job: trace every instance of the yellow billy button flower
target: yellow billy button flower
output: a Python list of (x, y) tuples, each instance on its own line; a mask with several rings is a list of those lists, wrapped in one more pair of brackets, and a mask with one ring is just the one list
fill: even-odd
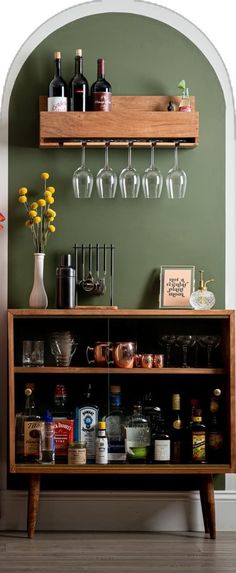
[(52, 193), (50, 191), (46, 190), (44, 193), (44, 195), (45, 199), (52, 196)]
[(32, 227), (33, 223), (33, 221), (31, 220), (27, 220), (25, 223), (25, 227), (29, 228)]
[(48, 230), (52, 233), (54, 233), (56, 229), (57, 228), (53, 225), (51, 224), (48, 226)]
[(54, 221), (54, 217), (47, 217), (47, 221), (49, 222), (53, 222)]
[(21, 187), (20, 189), (19, 187), (18, 194), (21, 196), (23, 196), (27, 194), (28, 193), (28, 189), (25, 187)]
[(40, 216), (36, 216), (35, 218), (34, 216), (33, 223), (35, 224), (39, 224), (41, 221), (41, 217)]
[(46, 206), (46, 202), (45, 199), (39, 199), (37, 203), (38, 203), (38, 206), (42, 207)]
[(47, 217), (54, 217), (55, 219), (56, 215), (56, 212), (52, 209), (48, 208), (47, 213)]
[(49, 179), (49, 174), (46, 172), (42, 172), (41, 175), (40, 174), (42, 180), (46, 180)]
[(22, 195), (18, 197), (18, 202), (23, 204), (24, 203), (28, 202), (27, 201), (27, 197), (24, 195)]
[(37, 215), (37, 211), (35, 210), (30, 210), (28, 214), (30, 218), (35, 218)]
[(55, 193), (55, 187), (51, 186), (48, 186), (46, 189), (46, 191), (50, 192), (51, 194)]
[(54, 198), (51, 196), (46, 198), (46, 203), (51, 204), (55, 203), (54, 202)]
[(30, 207), (32, 210), (37, 210), (38, 206), (38, 203), (37, 202), (33, 202)]

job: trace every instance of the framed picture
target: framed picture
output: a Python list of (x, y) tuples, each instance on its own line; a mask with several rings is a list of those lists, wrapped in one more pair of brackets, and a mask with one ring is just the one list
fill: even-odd
[(165, 265), (167, 266), (161, 266), (160, 277), (160, 287), (159, 308), (191, 308), (190, 301), (190, 296), (195, 287), (195, 266), (176, 266), (176, 267)]

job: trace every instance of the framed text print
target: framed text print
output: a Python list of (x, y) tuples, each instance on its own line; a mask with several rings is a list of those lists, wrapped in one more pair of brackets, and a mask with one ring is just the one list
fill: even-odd
[(160, 279), (160, 289), (159, 308), (191, 308), (190, 301), (190, 296), (194, 289), (195, 285), (195, 266), (170, 266), (161, 266)]

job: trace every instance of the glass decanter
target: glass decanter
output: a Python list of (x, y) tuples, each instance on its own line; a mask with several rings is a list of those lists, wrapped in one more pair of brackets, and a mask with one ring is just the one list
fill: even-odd
[(204, 271), (202, 270), (198, 272), (200, 272), (200, 276), (199, 285), (197, 290), (193, 291), (190, 297), (190, 303), (192, 307), (196, 310), (208, 310), (212, 308), (214, 306), (215, 302), (215, 297), (213, 293), (214, 292), (208, 291), (207, 286), (208, 283), (214, 281), (214, 279), (210, 279), (206, 281), (204, 281)]

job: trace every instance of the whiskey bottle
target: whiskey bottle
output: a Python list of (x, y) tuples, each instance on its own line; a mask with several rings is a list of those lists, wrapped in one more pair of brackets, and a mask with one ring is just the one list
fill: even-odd
[(191, 462), (196, 463), (206, 463), (206, 427), (202, 420), (202, 409), (196, 409), (194, 413), (190, 433), (191, 431)]
[(217, 388), (213, 390), (210, 400), (210, 404), (208, 420), (207, 429), (207, 451), (208, 461), (214, 463), (218, 463), (222, 462), (224, 451), (224, 438), (222, 420), (221, 409), (220, 404), (221, 394), (221, 390)]
[(75, 441), (79, 441), (86, 442), (87, 459), (87, 463), (95, 463), (96, 438), (96, 434), (98, 425), (98, 415), (99, 411), (98, 406), (94, 404), (92, 393), (92, 387), (90, 382), (81, 402), (80, 406), (76, 407), (75, 416)]
[(42, 423), (36, 409), (35, 398), (34, 399), (35, 385), (32, 383), (27, 383), (24, 390), (25, 398), (25, 403), (23, 412), (16, 415), (16, 457), (17, 461), (34, 462), (40, 458), (40, 432), (42, 428)]
[(171, 433), (171, 463), (181, 463), (183, 456), (183, 418), (181, 410), (181, 401), (180, 394), (172, 394), (172, 413), (171, 430), (170, 435)]
[(150, 445), (151, 437), (150, 429), (147, 418), (143, 415), (142, 408), (141, 404), (136, 404), (133, 409), (133, 412), (128, 423), (126, 427), (126, 441), (127, 461), (134, 463), (145, 463), (148, 461)]
[(165, 423), (162, 417), (152, 438), (153, 446), (153, 463), (170, 463), (170, 437), (169, 433), (165, 429)]
[(106, 424), (106, 428), (108, 440), (108, 459), (109, 463), (118, 463), (126, 461), (125, 442), (125, 417), (122, 410), (121, 405), (121, 390), (119, 385), (111, 385), (111, 413), (105, 418)]

